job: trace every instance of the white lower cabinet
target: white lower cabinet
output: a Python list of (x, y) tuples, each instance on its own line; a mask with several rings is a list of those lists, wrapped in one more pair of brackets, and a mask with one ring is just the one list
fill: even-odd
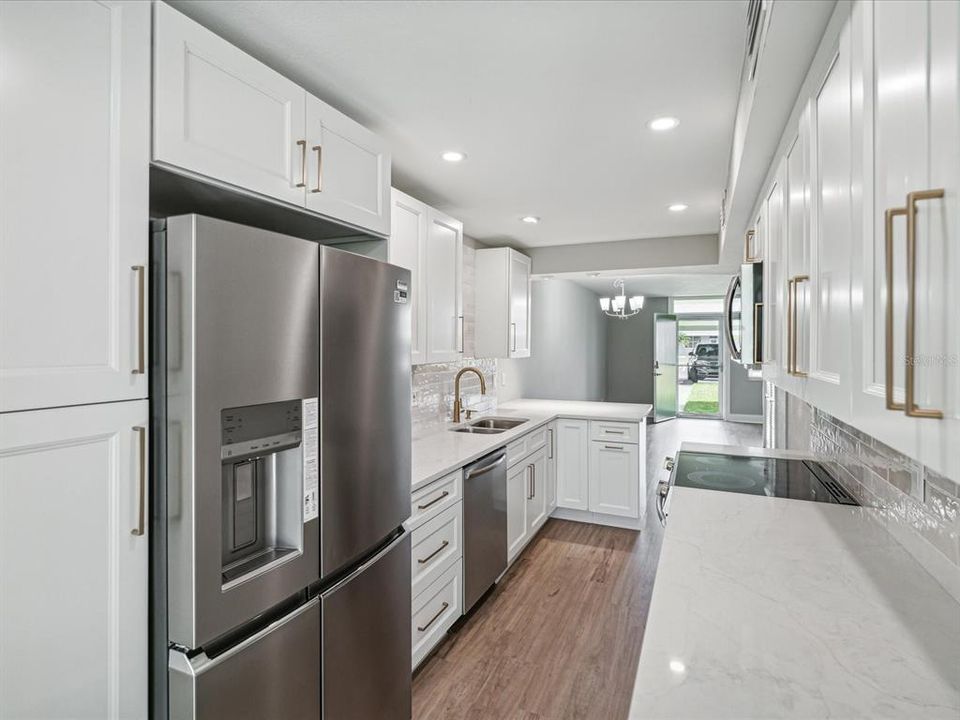
[(507, 548), (508, 562), (513, 560), (526, 543), (528, 534), (527, 513), (527, 500), (529, 493), (529, 466), (525, 463), (521, 462), (509, 469), (507, 476)]
[(463, 544), (462, 470), (458, 470), (412, 493), (411, 541), (412, 665), (414, 669), (443, 638), (446, 632), (462, 613), (462, 595), (463, 583), (462, 566)]
[(463, 520), (462, 503), (458, 503), (414, 530), (411, 539), (411, 566), (412, 592), (414, 597), (429, 585), (450, 565), (462, 556)]
[(639, 456), (638, 446), (634, 444), (591, 441), (590, 446), (589, 498), (589, 510), (593, 512), (636, 518), (639, 516)]
[(545, 523), (548, 515), (547, 504), (547, 486), (548, 482), (547, 463), (547, 452), (545, 448), (533, 454), (527, 461), (528, 467), (530, 489), (526, 502), (527, 507), (526, 516), (527, 533), (531, 536)]
[(579, 510), (588, 510), (588, 485), (589, 463), (588, 453), (590, 437), (588, 421), (575, 419), (558, 419), (556, 423), (556, 450), (557, 464), (556, 468), (557, 500), (557, 507)]
[(149, 407), (146, 400), (4, 414), (0, 416), (0, 690), (0, 718), (147, 718), (148, 544), (146, 481)]
[(458, 560), (412, 601), (412, 668), (416, 668), (462, 614), (462, 595), (463, 585), (462, 560)]
[(557, 467), (556, 444), (556, 421), (549, 423), (547, 430), (548, 436), (546, 468), (546, 493), (547, 513), (548, 515), (557, 507)]

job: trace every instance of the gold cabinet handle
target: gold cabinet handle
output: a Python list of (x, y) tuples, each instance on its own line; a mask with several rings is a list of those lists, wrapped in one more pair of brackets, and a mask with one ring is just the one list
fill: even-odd
[(311, 193), (318, 193), (322, 192), (322, 145), (315, 145), (311, 149), (317, 153), (317, 181), (316, 188), (311, 189)]
[(137, 302), (138, 306), (137, 315), (137, 366), (132, 370), (132, 374), (145, 374), (145, 266), (141, 265), (135, 265), (131, 268), (137, 275)]
[(419, 632), (423, 632), (427, 630), (443, 613), (449, 606), (449, 602), (444, 601), (440, 609), (426, 624), (417, 628)]
[(296, 184), (296, 188), (301, 188), (306, 187), (306, 145), (307, 145), (306, 140), (298, 140), (296, 144), (300, 147), (301, 153), (301, 177), (300, 182)]
[(444, 490), (441, 494), (432, 500), (424, 504), (418, 504), (417, 508), (421, 510), (426, 509), (439, 502), (450, 494), (448, 491)]
[(894, 359), (893, 355), (894, 309), (893, 289), (894, 285), (894, 272), (893, 268), (894, 260), (893, 225), (895, 216), (906, 216), (906, 208), (888, 208), (885, 212), (884, 234), (885, 238), (885, 271), (886, 293), (885, 322), (885, 390), (886, 408), (890, 410), (906, 410), (906, 405), (894, 401)]
[(425, 564), (442, 551), (449, 545), (449, 541), (444, 540), (440, 546), (436, 550), (429, 554), (426, 558), (418, 559), (418, 564)]
[(465, 337), (464, 334), (464, 315), (458, 315), (459, 335), (458, 352), (463, 354), (464, 350)]
[(511, 351), (515, 352), (517, 348), (517, 323), (511, 323), (512, 339), (512, 344)]
[(798, 369), (798, 302), (797, 293), (800, 283), (810, 280), (808, 275), (797, 275), (788, 280), (788, 373), (797, 377), (806, 377), (807, 373)]
[(550, 437), (548, 459), (554, 459), (554, 431), (552, 428), (548, 428), (548, 432)]
[(905, 365), (905, 412), (910, 417), (943, 419), (943, 411), (933, 408), (921, 408), (915, 404), (915, 369), (916, 365), (915, 348), (916, 335), (915, 330), (916, 302), (916, 254), (917, 236), (916, 227), (917, 201), (944, 198), (944, 189), (932, 189), (908, 193), (906, 201), (907, 231), (907, 264), (908, 284)]
[(139, 440), (139, 498), (138, 521), (137, 527), (131, 530), (131, 534), (135, 536), (143, 536), (145, 532), (145, 505), (146, 483), (146, 428), (142, 426), (136, 426), (132, 429), (138, 434)]
[(750, 247), (751, 243), (755, 238), (756, 233), (754, 229), (749, 229), (745, 235), (744, 254), (744, 262), (756, 262), (762, 258), (758, 255), (751, 255)]

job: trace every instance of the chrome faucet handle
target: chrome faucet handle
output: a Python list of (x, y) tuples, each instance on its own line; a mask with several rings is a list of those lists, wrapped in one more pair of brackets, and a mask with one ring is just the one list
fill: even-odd
[(466, 408), (464, 411), (466, 420), (471, 420), (474, 412), (475, 411), (471, 408)]

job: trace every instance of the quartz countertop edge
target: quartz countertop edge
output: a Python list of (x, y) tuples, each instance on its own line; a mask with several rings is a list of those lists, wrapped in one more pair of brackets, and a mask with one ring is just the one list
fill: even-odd
[(960, 718), (960, 606), (885, 529), (875, 509), (680, 487), (674, 487), (633, 693), (630, 718), (845, 718)]
[(643, 404), (521, 399), (500, 404), (496, 410), (484, 415), (500, 417), (520, 416), (529, 419), (521, 425), (498, 434), (475, 434), (451, 432), (452, 424), (436, 432), (412, 441), (412, 491), (416, 491), (497, 449), (560, 417), (579, 419), (619, 422), (643, 422), (652, 409), (651, 405)]

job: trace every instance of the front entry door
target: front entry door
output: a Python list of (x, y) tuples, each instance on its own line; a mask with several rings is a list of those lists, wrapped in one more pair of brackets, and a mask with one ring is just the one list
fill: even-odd
[(672, 314), (659, 314), (655, 314), (654, 380), (654, 401), (653, 422), (676, 418), (677, 414), (678, 333), (676, 316)]

